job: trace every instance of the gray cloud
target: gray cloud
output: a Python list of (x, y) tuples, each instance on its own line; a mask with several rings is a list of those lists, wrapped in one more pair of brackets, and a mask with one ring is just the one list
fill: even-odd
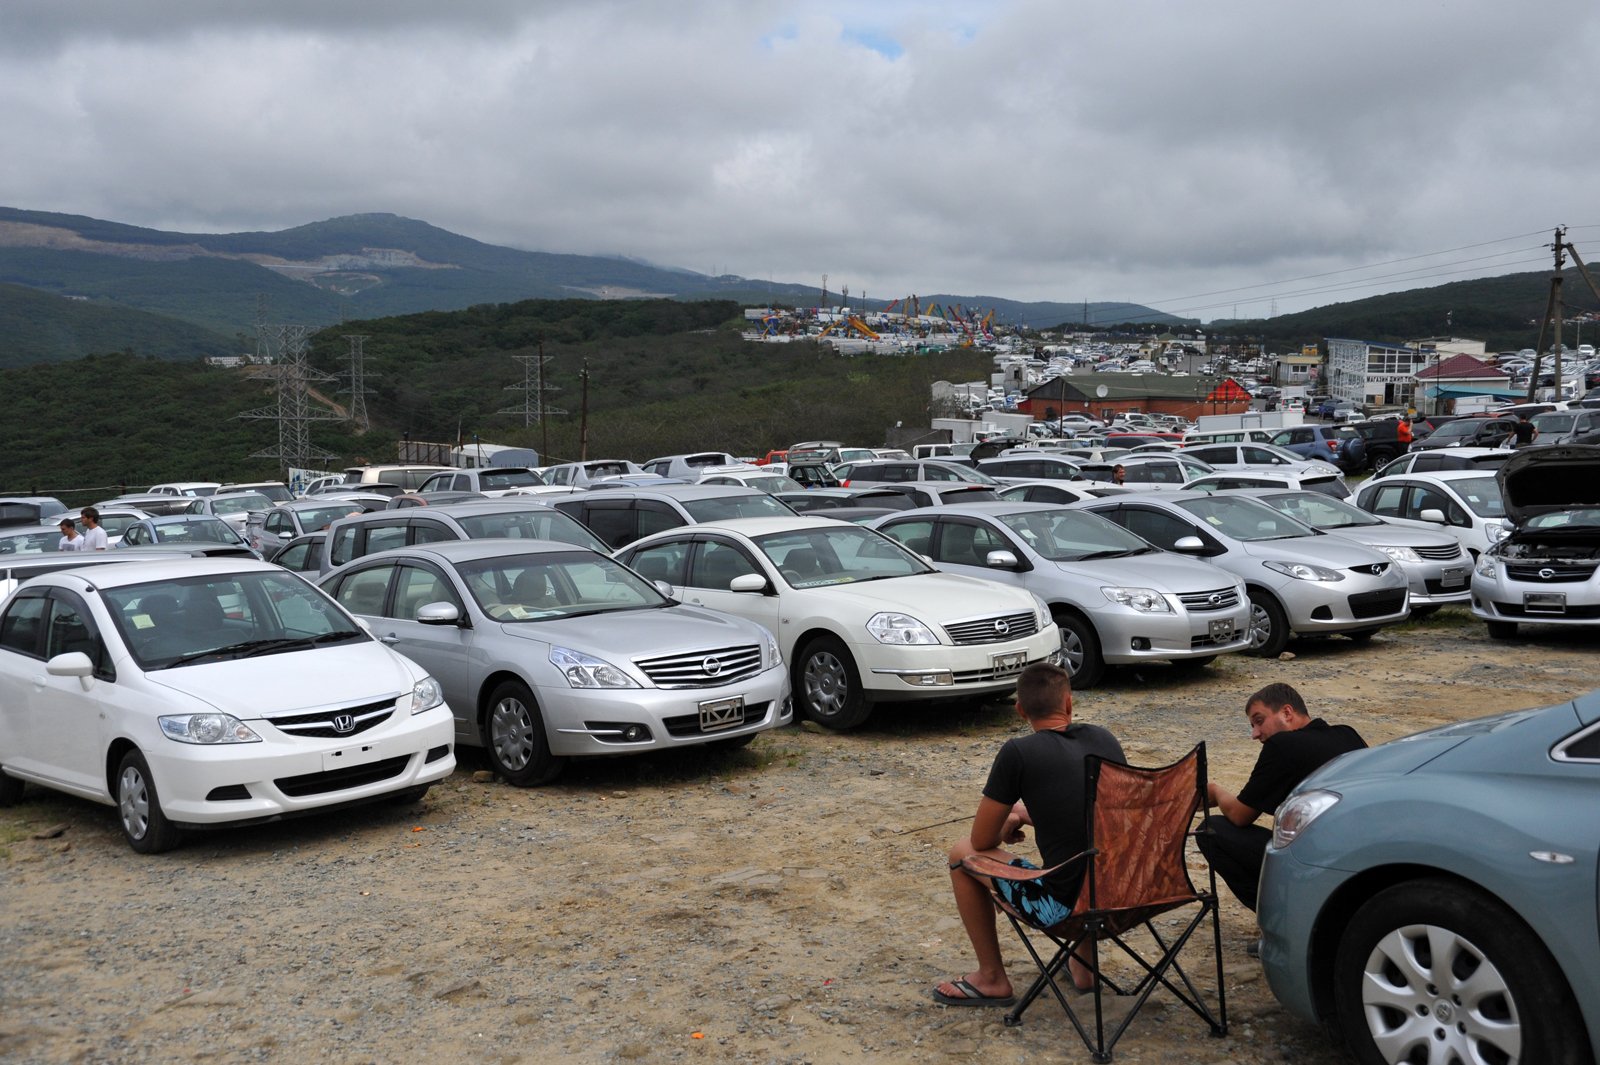
[[(484, 240), (540, 250), (627, 254), (691, 268), (850, 287), (877, 297), (944, 291), (1035, 299), (1131, 299), (1206, 317), (1300, 307), (1365, 294), (1305, 292), (1340, 280), (1262, 288), (1263, 283), (1592, 221), (1585, 212), (1598, 150), (1582, 133), (1598, 92), (1580, 64), (1600, 40), (1600, 11), (1577, 0), (1549, 4), (1536, 19), (1501, 3), (1289, 5), (1062, 4), (1045, 0), (934, 4), (903, 2), (531, 3), (503, 0), (453, 5), (421, 0), (146, 3), (13, 1), (0, 7), (0, 185), (12, 206), (87, 214), (153, 227), (204, 230), (274, 229), (356, 211), (396, 211)], [(1480, 250), (1510, 254), (1474, 265), (1463, 252), (1416, 264), (1438, 276), (1376, 283), (1399, 288), (1521, 268), (1542, 235)], [(1549, 25), (1562, 25), (1570, 76), (1551, 78)]]

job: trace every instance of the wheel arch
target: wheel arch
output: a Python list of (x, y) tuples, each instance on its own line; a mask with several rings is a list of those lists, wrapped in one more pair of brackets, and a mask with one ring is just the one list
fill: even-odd
[(477, 692), (473, 722), (478, 738), (479, 745), (483, 744), (485, 731), (484, 727), (490, 696), (495, 689), (505, 682), (516, 682), (526, 687), (537, 705), (538, 701), (538, 690), (528, 679), (516, 672), (505, 668), (492, 671), (484, 678)]
[(114, 805), (117, 799), (117, 773), (121, 763), (128, 751), (139, 749), (137, 744), (127, 737), (117, 737), (107, 746), (104, 776), (107, 793)]

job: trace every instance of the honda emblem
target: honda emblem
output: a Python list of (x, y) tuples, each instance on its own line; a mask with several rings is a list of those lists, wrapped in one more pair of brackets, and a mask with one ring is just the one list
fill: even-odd
[(355, 727), (355, 721), (353, 715), (348, 713), (336, 714), (332, 719), (331, 724), (334, 731), (341, 734), (347, 734), (354, 731)]

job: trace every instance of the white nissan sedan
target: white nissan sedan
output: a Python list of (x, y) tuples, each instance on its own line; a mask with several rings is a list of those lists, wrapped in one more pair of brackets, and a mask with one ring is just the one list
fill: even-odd
[(645, 577), (670, 586), (677, 599), (758, 622), (774, 634), (790, 668), (797, 709), (827, 728), (850, 729), (866, 721), (874, 702), (996, 695), (1014, 688), (1016, 676), (1029, 663), (1060, 660), (1060, 633), (1044, 602), (1030, 592), (986, 580), (939, 571), (894, 540), (878, 532), (826, 517), (741, 518), (693, 525), (642, 538), (615, 555)]
[(259, 821), (380, 799), (413, 802), (454, 769), (453, 720), (437, 682), (416, 665), (379, 642), (325, 594), (278, 566), (249, 559), (180, 559), (55, 569), (31, 579), (0, 604), (0, 807), (18, 802), (27, 781), (117, 807), (127, 842), (138, 853), (156, 853), (177, 845), (185, 829)]

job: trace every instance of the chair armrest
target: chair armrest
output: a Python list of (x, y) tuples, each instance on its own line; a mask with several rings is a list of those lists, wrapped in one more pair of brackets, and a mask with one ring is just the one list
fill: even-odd
[(965, 871), (990, 878), (1023, 882), (1037, 880), (1097, 854), (1097, 849), (1092, 848), (1078, 854), (1055, 866), (1045, 869), (1026, 869), (1011, 865), (985, 854), (968, 855), (961, 863)]

